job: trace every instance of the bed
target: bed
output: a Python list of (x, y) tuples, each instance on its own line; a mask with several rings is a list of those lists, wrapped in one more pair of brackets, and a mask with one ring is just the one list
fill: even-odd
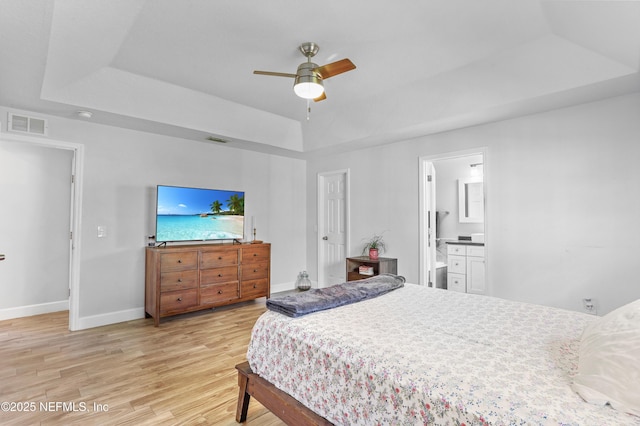
[(582, 333), (598, 317), (571, 311), (431, 288), (406, 283), (400, 288), (378, 297), (294, 318), (272, 311), (265, 312), (255, 324), (247, 354), (247, 362), (237, 366), (240, 387), (236, 420), (243, 423), (251, 395), (289, 424), (378, 424), (401, 425), (427, 424), (450, 425), (548, 425), (640, 425), (640, 418), (605, 405), (588, 404), (572, 387), (572, 378), (576, 375)]

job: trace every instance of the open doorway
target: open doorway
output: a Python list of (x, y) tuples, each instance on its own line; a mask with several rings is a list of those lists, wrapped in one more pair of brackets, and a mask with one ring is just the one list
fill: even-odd
[[(485, 218), (486, 204), (486, 154), (484, 149), (458, 152), (420, 158), (420, 284), (437, 288), (448, 288), (447, 280), (451, 277), (448, 267), (448, 245), (463, 243), (472, 239), (474, 244), (481, 242), (483, 249), (486, 238), (486, 222)], [(483, 257), (481, 274), (482, 283), (486, 283), (486, 273), (485, 262)], [(475, 268), (475, 263), (468, 266)]]
[(7, 185), (2, 185), (2, 197), (8, 208), (3, 209), (0, 231), (1, 252), (6, 255), (0, 273), (0, 281), (12, 283), (5, 290), (11, 292), (3, 296), (4, 306), (0, 307), (2, 319), (14, 318), (64, 310), (69, 310), (69, 330), (78, 330), (79, 299), (79, 241), (83, 147), (76, 144), (19, 135), (5, 134), (0, 136), (0, 146), (2, 161), (0, 180)]

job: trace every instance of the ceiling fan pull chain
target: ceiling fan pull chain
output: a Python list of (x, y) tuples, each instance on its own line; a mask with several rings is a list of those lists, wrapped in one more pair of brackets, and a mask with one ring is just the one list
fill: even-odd
[(310, 119), (310, 99), (307, 99), (307, 114), (306, 118), (308, 122)]

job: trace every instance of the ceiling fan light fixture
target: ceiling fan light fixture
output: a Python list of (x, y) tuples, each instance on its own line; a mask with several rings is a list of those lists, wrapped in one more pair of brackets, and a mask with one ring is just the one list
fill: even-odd
[(294, 91), (298, 97), (306, 99), (315, 99), (323, 94), (324, 90), (322, 79), (314, 70), (317, 66), (316, 64), (309, 62), (299, 65), (294, 84)]
[(298, 77), (294, 86), (294, 91), (296, 94), (298, 96), (305, 99), (313, 99), (317, 98), (323, 94), (324, 88), (320, 79), (310, 80), (312, 81), (304, 81), (308, 78), (302, 77)]

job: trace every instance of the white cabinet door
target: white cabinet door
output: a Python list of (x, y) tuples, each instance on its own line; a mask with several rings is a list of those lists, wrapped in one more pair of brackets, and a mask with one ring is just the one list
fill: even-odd
[(468, 256), (466, 259), (466, 289), (468, 293), (485, 294), (486, 290), (485, 281), (485, 261), (484, 257), (472, 257)]

